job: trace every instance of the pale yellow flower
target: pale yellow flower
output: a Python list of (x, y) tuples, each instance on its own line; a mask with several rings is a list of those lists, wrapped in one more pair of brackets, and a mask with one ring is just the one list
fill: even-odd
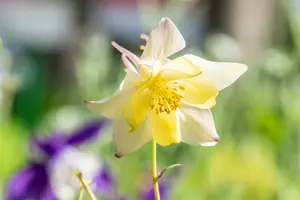
[(93, 101), (85, 102), (87, 107), (92, 111), (114, 120), (113, 129), (113, 136), (115, 147), (116, 156), (120, 157), (128, 153), (136, 150), (152, 139), (156, 140), (158, 144), (165, 146), (182, 141), (186, 143), (194, 145), (211, 146), (216, 144), (219, 140), (212, 115), (209, 109), (215, 105), (215, 99), (219, 91), (230, 85), (237, 79), (247, 70), (247, 66), (239, 63), (224, 63), (212, 62), (190, 54), (179, 57), (173, 60), (168, 59), (169, 56), (181, 50), (186, 46), (185, 41), (177, 28), (169, 18), (163, 18), (156, 29), (151, 32), (141, 57), (139, 58), (124, 48), (113, 42), (113, 44), (122, 54), (122, 58), (126, 66), (126, 75), (118, 90), (110, 98), (99, 101)]

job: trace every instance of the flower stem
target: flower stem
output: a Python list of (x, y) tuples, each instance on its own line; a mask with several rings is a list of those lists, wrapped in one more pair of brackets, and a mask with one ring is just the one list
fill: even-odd
[(154, 139), (152, 142), (152, 173), (153, 187), (155, 196), (155, 200), (160, 200), (159, 186), (158, 184), (157, 171), (156, 154), (156, 142)]
[(91, 200), (97, 200), (96, 196), (95, 195), (87, 183), (83, 180), (82, 173), (80, 171), (76, 170), (75, 173), (81, 183), (82, 187), (87, 193), (89, 196)]

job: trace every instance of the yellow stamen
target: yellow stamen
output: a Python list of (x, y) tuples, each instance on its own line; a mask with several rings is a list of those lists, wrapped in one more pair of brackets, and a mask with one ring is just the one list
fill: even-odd
[(178, 88), (181, 90), (184, 90), (185, 88), (185, 87), (180, 85)]
[(153, 83), (150, 87), (150, 94), (152, 97), (151, 101), (150, 106), (151, 109), (156, 111), (157, 114), (164, 113), (170, 114), (170, 113), (178, 108), (180, 104), (180, 102), (183, 97), (179, 92), (181, 91), (183, 86), (179, 86), (177, 82), (171, 82), (160, 81)]
[(142, 33), (141, 35), (140, 33), (140, 38), (146, 41), (148, 40), (148, 35)]
[(145, 49), (145, 45), (140, 45), (140, 50), (144, 51), (143, 50)]

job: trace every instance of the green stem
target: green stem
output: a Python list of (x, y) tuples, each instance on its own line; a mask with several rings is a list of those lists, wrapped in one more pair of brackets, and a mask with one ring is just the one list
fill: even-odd
[(96, 196), (95, 195), (87, 183), (83, 180), (82, 173), (79, 171), (77, 170), (75, 171), (76, 175), (81, 183), (82, 187), (87, 193), (89, 196), (91, 200), (97, 200)]
[(78, 200), (83, 200), (84, 190), (81, 186), (78, 197)]
[(160, 200), (159, 186), (158, 184), (157, 171), (156, 154), (156, 142), (153, 138), (152, 145), (152, 175), (153, 185), (155, 196), (155, 200)]

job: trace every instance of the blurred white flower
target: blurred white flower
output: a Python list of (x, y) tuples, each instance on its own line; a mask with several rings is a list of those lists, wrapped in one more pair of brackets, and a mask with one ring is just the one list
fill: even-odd
[(101, 164), (100, 160), (92, 154), (82, 152), (72, 147), (69, 147), (56, 158), (54, 158), (54, 162), (50, 165), (50, 179), (53, 190), (55, 194), (59, 199), (64, 200), (73, 200), (77, 195), (81, 186), (79, 181), (75, 174), (75, 170), (79, 170), (82, 174), (84, 179), (87, 183), (91, 183), (93, 179), (99, 171)]

